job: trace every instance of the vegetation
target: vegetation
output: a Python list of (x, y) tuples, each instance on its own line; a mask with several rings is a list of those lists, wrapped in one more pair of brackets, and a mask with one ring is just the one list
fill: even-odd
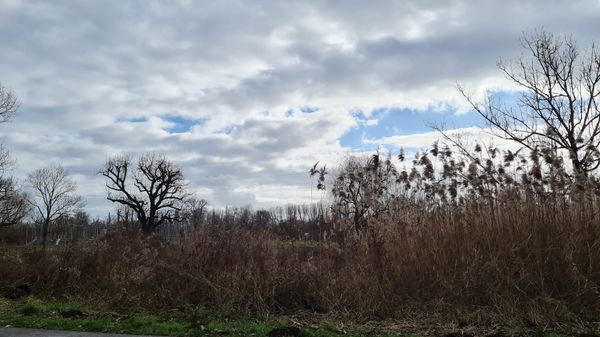
[(508, 104), (498, 101), (491, 96), (483, 103), (475, 101), (465, 93), (464, 89), (460, 89), (475, 110), (483, 117), (490, 127), (490, 131), (499, 137), (513, 141), (530, 150), (540, 147), (554, 148), (566, 151), (576, 173), (586, 175), (596, 170), (600, 165), (600, 113), (599, 109), (600, 91), (600, 54), (594, 45), (582, 53), (573, 39), (565, 37), (556, 37), (547, 32), (542, 31), (530, 36), (526, 36), (521, 40), (530, 57), (521, 57), (513, 63), (498, 62), (498, 66), (505, 76), (522, 90), (517, 104)]
[[(134, 211), (144, 233), (151, 234), (163, 223), (176, 219), (176, 212), (182, 210), (182, 205), (185, 196), (183, 183), (184, 179), (181, 169), (162, 155), (151, 153), (143, 156), (138, 160), (136, 173), (130, 173), (131, 160), (127, 157), (118, 157), (110, 158), (106, 163), (104, 168), (100, 173), (107, 178), (106, 186), (109, 191), (108, 200), (125, 206)], [(132, 180), (131, 186), (128, 179)]]
[(9, 177), (0, 177), (0, 228), (12, 226), (17, 224), (26, 216), (29, 211), (29, 207), (27, 195), (16, 187), (13, 179)]
[(591, 337), (597, 335), (598, 327), (592, 324), (569, 324), (559, 323), (547, 324), (543, 327), (511, 325), (477, 326), (466, 325), (462, 322), (441, 322), (416, 318), (410, 318), (401, 321), (393, 320), (378, 321), (348, 320), (341, 317), (299, 314), (292, 316), (233, 317), (198, 307), (189, 307), (153, 314), (136, 310), (121, 312), (95, 309), (70, 302), (43, 301), (32, 296), (16, 300), (0, 300), (0, 325), (5, 326), (98, 332), (162, 335), (169, 336), (202, 336), (206, 337), (221, 336), (253, 336), (352, 337), (366, 336), (381, 337), (395, 336), (416, 337), (434, 335), (447, 337), (458, 336), (544, 336), (550, 337), (571, 336)]
[(72, 213), (83, 207), (84, 203), (83, 198), (76, 194), (77, 187), (75, 182), (69, 177), (67, 171), (61, 166), (43, 168), (36, 170), (29, 175), (27, 180), (33, 189), (35, 194), (29, 200), (33, 208), (37, 211), (35, 216), (39, 217), (39, 221), (42, 225), (42, 246), (45, 248), (47, 241), (48, 230), (51, 223), (61, 217)]
[[(178, 242), (164, 241), (157, 236), (143, 237), (133, 232), (112, 235), (104, 239), (43, 254), (34, 249), (8, 249), (2, 256), (0, 268), (3, 286), (8, 288), (23, 282), (31, 285), (35, 294), (60, 298), (92, 298), (109, 306), (137, 306), (164, 310), (189, 304), (202, 305), (220, 311), (254, 315), (262, 313), (292, 313), (306, 310), (323, 313), (350, 313), (358, 317), (380, 317), (399, 318), (408, 313), (426, 314), (433, 311), (451, 319), (473, 320), (516, 319), (527, 321), (594, 319), (600, 307), (597, 285), (600, 280), (600, 256), (595, 248), (600, 244), (599, 182), (592, 178), (568, 179), (560, 157), (547, 150), (534, 151), (527, 157), (476, 145), (474, 151), (479, 156), (471, 161), (456, 155), (446, 146), (417, 154), (408, 171), (389, 168), (396, 173), (382, 198), (389, 198), (387, 210), (366, 217), (360, 231), (354, 231), (354, 216), (334, 209), (317, 223), (318, 233), (312, 242), (298, 243), (298, 237), (286, 236), (277, 223), (257, 224), (252, 215), (229, 222), (207, 217), (199, 228)], [(355, 173), (378, 171), (373, 165), (389, 165), (376, 154)]]
[[(11, 177), (6, 176), (6, 172), (12, 163), (7, 149), (0, 143), (0, 228), (14, 225), (20, 222), (26, 215), (28, 211), (26, 194), (18, 189), (14, 181)], [(0, 84), (0, 124), (8, 122), (14, 115), (19, 107), (19, 103), (15, 94), (9, 89)]]
[[(109, 311), (124, 312), (135, 310), (164, 320), (131, 317), (117, 322), (96, 313), (92, 323), (83, 309), (71, 309), (82, 314), (59, 324), (92, 330), (211, 335), (201, 329), (215, 323), (198, 323), (209, 312), (244, 320), (305, 313), (356, 321), (414, 319), (421, 322), (455, 322), (455, 329), (473, 326), (492, 326), (498, 322), (518, 327), (529, 326), (544, 331), (547, 322), (595, 322), (600, 312), (600, 180), (597, 174), (597, 127), (600, 118), (596, 103), (596, 54), (592, 51), (590, 68), (583, 67), (580, 77), (570, 78), (577, 55), (571, 42), (563, 44), (544, 33), (527, 42), (542, 70), (521, 63), (527, 90), (524, 94), (525, 110), (539, 120), (524, 132), (508, 119), (516, 117), (490, 103), (486, 111), (471, 101), (488, 122), (525, 147), (514, 151), (447, 138), (448, 144), (434, 143), (429, 150), (418, 151), (411, 162), (402, 151), (396, 156), (376, 153), (366, 158), (351, 156), (331, 173), (315, 164), (309, 171), (311, 179), (317, 175), (317, 190), (330, 192), (333, 203), (289, 207), (272, 211), (243, 209), (207, 212), (205, 201), (189, 199), (184, 190), (182, 170), (161, 155), (149, 154), (140, 158), (132, 174), (130, 158), (110, 158), (101, 173), (107, 180), (109, 199), (125, 207), (117, 220), (117, 230), (96, 232), (92, 240), (75, 242), (41, 251), (34, 246), (5, 245), (0, 248), (0, 293), (7, 298), (26, 302), (7, 302), (10, 313), (0, 317), (0, 322), (32, 326), (47, 324), (52, 309), (26, 296), (64, 302), (89, 303)], [(229, 323), (229, 335), (265, 335), (274, 325)], [(338, 330), (314, 328), (303, 322), (303, 335), (336, 335)], [(80, 221), (87, 224), (87, 217), (65, 214), (53, 222)], [(192, 319), (168, 321), (176, 310)], [(587, 91), (570, 92), (573, 87), (582, 88), (574, 79), (583, 79)], [(539, 133), (540, 117), (544, 127), (551, 131)], [(178, 232), (160, 232), (174, 225)], [(503, 335), (521, 334), (504, 328)], [(417, 328), (400, 333), (422, 333)], [(531, 135), (519, 138), (527, 130)]]

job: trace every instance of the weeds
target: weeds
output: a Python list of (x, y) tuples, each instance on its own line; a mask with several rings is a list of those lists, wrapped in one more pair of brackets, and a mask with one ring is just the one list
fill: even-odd
[[(547, 320), (592, 320), (600, 310), (600, 221), (599, 182), (593, 177), (569, 176), (560, 156), (551, 150), (540, 149), (527, 154), (500, 151), (491, 147), (476, 146), (469, 155), (452, 153), (449, 147), (433, 145), (432, 149), (418, 153), (407, 169), (397, 169), (389, 158), (372, 157), (353, 166), (336, 187), (340, 192), (353, 183), (369, 193), (347, 204), (339, 197), (330, 212), (315, 212), (317, 234), (312, 241), (298, 242), (283, 228), (306, 224), (291, 207), (286, 222), (279, 221), (277, 213), (241, 213), (232, 220), (207, 215), (197, 230), (180, 241), (166, 241), (156, 236), (144, 237), (133, 232), (112, 234), (104, 239), (43, 253), (34, 249), (6, 248), (0, 259), (0, 288), (9, 291), (20, 284), (30, 284), (34, 294), (90, 302), (117, 309), (137, 307), (144, 310), (161, 311), (190, 306), (219, 312), (226, 316), (280, 314), (303, 312), (334, 313), (358, 317), (396, 318), (409, 316), (436, 315), (469, 321), (512, 320), (538, 323)], [(353, 207), (361, 207), (358, 222)], [(252, 224), (257, 218), (269, 225)], [(203, 325), (196, 316), (194, 324)]]

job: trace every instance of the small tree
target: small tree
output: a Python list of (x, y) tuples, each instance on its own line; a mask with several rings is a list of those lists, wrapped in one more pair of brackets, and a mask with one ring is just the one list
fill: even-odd
[(491, 96), (484, 102), (477, 102), (467, 94), (463, 88), (458, 88), (473, 107), (485, 120), (493, 133), (502, 138), (514, 141), (532, 151), (537, 147), (566, 150), (569, 154), (575, 173), (586, 176), (600, 166), (600, 153), (597, 148), (600, 144), (600, 54), (594, 45), (582, 55), (573, 39), (564, 37), (556, 37), (549, 33), (543, 31), (522, 39), (523, 46), (529, 57), (520, 57), (513, 64), (498, 63), (499, 68), (507, 77), (521, 89), (519, 104), (506, 104), (495, 99)]
[(190, 197), (185, 200), (184, 205), (183, 216), (190, 226), (191, 225), (195, 230), (204, 223), (204, 219), (206, 215), (206, 209), (209, 202), (204, 199), (200, 199), (195, 197)]
[(359, 233), (366, 229), (368, 217), (380, 215), (388, 211), (393, 198), (392, 189), (397, 178), (397, 171), (391, 160), (390, 156), (382, 159), (378, 152), (367, 159), (355, 157), (349, 157), (341, 167), (333, 182), (332, 192), (335, 203), (334, 211), (343, 216), (351, 218), (356, 232)]
[(162, 155), (153, 153), (141, 156), (134, 168), (134, 172), (131, 172), (132, 161), (130, 157), (120, 156), (109, 158), (104, 167), (100, 172), (107, 180), (106, 186), (108, 190), (107, 200), (124, 205), (132, 209), (136, 214), (143, 231), (147, 235), (152, 233), (161, 225), (166, 222), (175, 220), (177, 214), (182, 208), (182, 202), (185, 198), (184, 189), (184, 179), (181, 169)]
[(48, 231), (50, 224), (60, 217), (70, 215), (76, 211), (81, 209), (85, 204), (82, 197), (76, 194), (77, 186), (75, 182), (68, 176), (68, 172), (61, 165), (57, 166), (43, 168), (30, 173), (27, 179), (34, 191), (30, 204), (37, 210), (37, 214), (42, 225), (42, 246), (46, 247)]

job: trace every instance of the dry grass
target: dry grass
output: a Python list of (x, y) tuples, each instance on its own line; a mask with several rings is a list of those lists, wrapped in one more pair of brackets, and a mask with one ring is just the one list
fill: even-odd
[[(559, 187), (550, 177), (558, 172), (542, 166), (544, 174), (538, 175), (530, 161), (522, 178), (502, 185), (490, 186), (491, 177), (504, 181), (496, 170), (484, 178), (466, 164), (464, 181), (460, 181), (463, 190), (453, 199), (448, 188), (444, 194), (424, 185), (448, 186), (461, 175), (447, 175), (443, 178), (413, 177), (412, 181), (397, 179), (406, 191), (391, 202), (388, 211), (368, 216), (366, 229), (358, 234), (352, 231), (352, 218), (326, 217), (321, 224), (325, 232), (339, 233), (330, 239), (311, 242), (284, 241), (270, 228), (248, 229), (206, 225), (180, 243), (168, 243), (156, 237), (143, 237), (136, 234), (114, 235), (99, 241), (59, 251), (5, 249), (0, 257), (0, 286), (7, 291), (16, 284), (29, 283), (37, 294), (99, 302), (111, 307), (138, 306), (153, 310), (190, 306), (198, 306), (224, 312), (247, 313), (292, 313), (306, 310), (355, 316), (392, 318), (440, 315), (457, 320), (477, 321), (518, 319), (528, 321), (594, 319), (600, 308), (598, 286), (600, 279), (600, 204), (594, 179), (563, 181)], [(414, 186), (435, 192), (415, 194), (409, 191)], [(485, 190), (472, 180), (485, 181)], [(419, 159), (426, 166), (432, 163)]]

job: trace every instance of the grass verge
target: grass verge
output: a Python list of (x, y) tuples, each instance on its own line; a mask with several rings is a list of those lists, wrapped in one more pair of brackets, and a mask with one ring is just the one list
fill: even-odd
[(390, 337), (394, 336), (413, 337), (435, 336), (446, 337), (472, 337), (476, 336), (495, 337), (511, 336), (558, 337), (568, 336), (583, 337), (600, 337), (600, 327), (591, 323), (578, 325), (557, 323), (543, 327), (525, 326), (464, 326), (459, 322), (447, 322), (443, 324), (430, 321), (412, 322), (386, 321), (343, 323), (339, 320), (323, 317), (275, 317), (267, 316), (259, 319), (243, 318), (230, 319), (216, 313), (202, 310), (191, 310), (174, 312), (157, 315), (133, 311), (128, 313), (97, 310), (75, 303), (44, 301), (34, 297), (28, 297), (17, 300), (0, 299), (0, 326), (46, 329), (165, 336), (196, 337), (194, 336), (217, 337), (268, 336), (273, 329), (292, 325), (301, 326), (299, 337)]
[[(107, 311), (98, 311), (72, 303), (44, 302), (32, 296), (18, 300), (9, 300), (0, 298), (0, 326), (10, 326), (14, 327), (96, 332), (167, 336), (221, 336), (241, 337), (246, 336), (266, 336), (274, 329), (289, 325), (282, 319), (268, 318), (263, 320), (241, 319), (232, 320), (194, 310), (189, 312), (164, 315), (168, 318), (160, 318), (154, 315), (139, 312), (127, 313), (119, 313)], [(347, 331), (338, 329), (334, 324), (324, 324), (320, 326), (314, 325), (301, 329), (299, 336), (308, 337), (334, 337), (341, 336), (354, 337), (365, 336), (365, 331)], [(371, 336), (393, 336), (385, 333), (373, 335), (371, 331)]]

